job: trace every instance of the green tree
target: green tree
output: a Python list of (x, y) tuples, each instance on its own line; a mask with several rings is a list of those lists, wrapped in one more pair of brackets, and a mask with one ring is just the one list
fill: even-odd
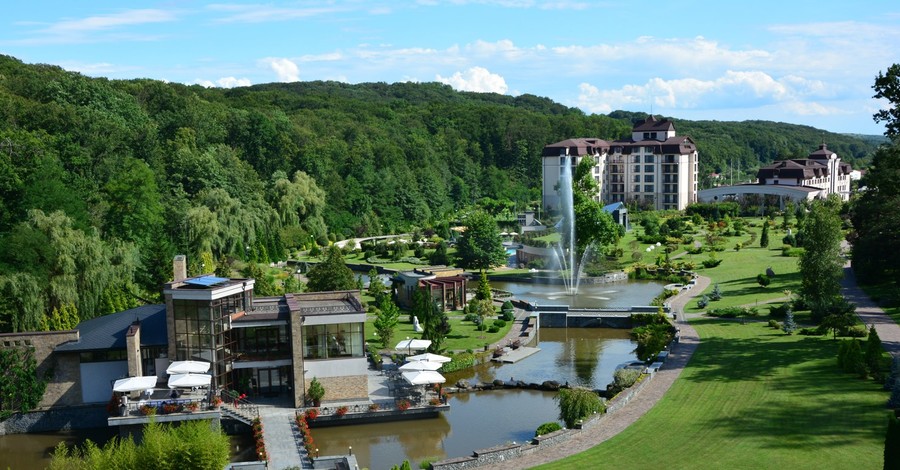
[(432, 342), (428, 349), (429, 352), (438, 353), (442, 351), (442, 346), (445, 339), (452, 329), (448, 318), (445, 312), (441, 310), (427, 292), (420, 290), (414, 294), (414, 308), (411, 312), (418, 317), (423, 329), (422, 338)]
[(32, 349), (12, 348), (0, 349), (0, 421), (6, 418), (11, 414), (17, 412), (27, 412), (38, 406), (46, 388), (46, 382), (37, 376), (37, 366)]
[(762, 233), (760, 239), (760, 247), (767, 248), (769, 244), (769, 226), (768, 222), (764, 220), (763, 223)]
[(593, 159), (584, 157), (576, 168), (573, 177), (573, 205), (575, 220), (575, 241), (576, 253), (579, 258), (589, 246), (594, 245), (603, 247), (617, 243), (620, 236), (619, 226), (615, 223), (611, 215), (603, 210), (603, 204), (595, 199), (598, 187), (593, 175)]
[(583, 420), (595, 413), (599, 413), (605, 411), (605, 407), (599, 396), (593, 391), (589, 389), (581, 387), (575, 387), (568, 389), (561, 389), (555, 398), (558, 402), (559, 410), (559, 419), (565, 422), (567, 428), (573, 428), (579, 420)]
[(429, 258), (429, 262), (433, 265), (450, 265), (450, 260), (449, 256), (447, 252), (447, 246), (446, 242), (442, 240), (438, 244), (434, 251)]
[(134, 242), (143, 247), (148, 245), (154, 229), (161, 225), (163, 210), (160, 200), (161, 196), (156, 183), (155, 175), (145, 162), (132, 158), (125, 158), (114, 167), (115, 173), (104, 186), (104, 192), (109, 206), (105, 217), (105, 226), (109, 234), (125, 241)]
[(382, 304), (382, 299), (385, 295), (385, 286), (380, 277), (377, 268), (373, 267), (368, 273), (369, 281), (368, 294), (374, 298), (376, 304)]
[(833, 338), (836, 339), (837, 335), (842, 332), (855, 325), (858, 321), (855, 312), (855, 305), (848, 303), (844, 298), (840, 297), (823, 312), (824, 316), (820, 318), (822, 326), (833, 333)]
[(841, 222), (837, 212), (838, 205), (833, 202), (815, 201), (801, 229), (806, 236), (804, 244), (805, 248), (799, 259), (799, 267), (801, 278), (800, 296), (812, 307), (814, 317), (821, 318), (826, 310), (840, 297), (840, 281), (843, 276), (843, 263), (840, 256)]
[(185, 469), (216, 470), (223, 468), (229, 461), (229, 450), (230, 446), (228, 438), (217, 426), (212, 426), (207, 420), (181, 422), (178, 426), (164, 425), (152, 421), (144, 427), (141, 441), (139, 445), (129, 438), (114, 439), (101, 448), (89, 440), (81, 450), (67, 447), (65, 443), (60, 443), (53, 452), (50, 470), (137, 469), (149, 468), (167, 470)]
[(319, 406), (326, 393), (323, 385), (318, 381), (316, 377), (313, 377), (309, 385), (306, 396), (307, 400), (311, 402), (315, 406)]
[(869, 329), (866, 347), (864, 355), (866, 366), (871, 374), (874, 375), (878, 374), (880, 370), (884, 351), (881, 341), (878, 334), (873, 325)]
[(895, 106), (887, 106), (874, 115), (874, 120), (878, 123), (885, 122), (885, 135), (893, 139), (900, 136), (900, 109), (896, 106), (900, 101), (900, 64), (892, 64), (885, 73), (879, 72), (877, 77), (873, 86), (876, 92), (873, 98), (880, 99), (885, 99)]
[(758, 274), (756, 279), (758, 284), (762, 287), (764, 288), (768, 286), (771, 282), (771, 279), (765, 274)]
[(468, 215), (465, 221), (466, 228), (460, 237), (457, 244), (456, 259), (457, 266), (467, 269), (473, 269), (481, 271), (489, 270), (494, 266), (503, 264), (507, 257), (496, 223), (488, 213), (480, 210), (476, 210)]
[(256, 263), (248, 263), (242, 271), (242, 276), (255, 280), (254, 287), (254, 293), (260, 297), (281, 295), (281, 293), (276, 285), (272, 276), (268, 274)]
[(891, 470), (900, 469), (900, 418), (893, 416), (889, 416), (888, 421), (888, 426), (885, 437), (884, 456), (884, 470)]
[(383, 348), (388, 348), (394, 335), (394, 330), (399, 320), (400, 312), (394, 301), (387, 296), (382, 296), (379, 306), (379, 310), (374, 321), (374, 328), (379, 336), (379, 340)]
[(790, 335), (798, 328), (795, 321), (793, 312), (789, 306), (785, 314), (785, 318), (782, 326), (782, 330), (785, 334)]
[(342, 251), (336, 246), (333, 245), (329, 247), (324, 260), (311, 268), (307, 274), (308, 281), (307, 286), (307, 290), (311, 292), (346, 290), (353, 290), (356, 286), (356, 282), (354, 278), (353, 273), (345, 264)]
[(475, 297), (478, 300), (492, 300), (492, 294), (491, 287), (486, 274), (483, 270), (481, 274), (477, 291)]
[(470, 311), (474, 313), (478, 318), (479, 325), (478, 330), (483, 331), (487, 328), (486, 322), (486, 318), (493, 316), (495, 313), (495, 309), (491, 300), (487, 299), (482, 300), (474, 299), (470, 302), (469, 307)]

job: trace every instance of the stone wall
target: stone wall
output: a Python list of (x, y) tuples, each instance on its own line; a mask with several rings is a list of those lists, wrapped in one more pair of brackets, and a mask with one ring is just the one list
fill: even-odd
[(78, 354), (53, 354), (53, 350), (59, 345), (80, 339), (77, 329), (67, 331), (8, 333), (0, 334), (0, 348), (30, 348), (33, 352), (37, 367), (37, 376), (47, 380), (48, 385), (43, 398), (38, 407), (47, 407), (59, 405), (73, 405), (81, 403), (79, 360)]
[(357, 400), (363, 400), (368, 401), (368, 375), (356, 375), (354, 376), (330, 377), (321, 377), (317, 378), (324, 388), (326, 393), (322, 401)]
[(0, 423), (0, 435), (63, 431), (79, 429), (104, 428), (108, 426), (107, 420), (108, 414), (104, 405), (83, 406), (59, 408), (14, 414)]

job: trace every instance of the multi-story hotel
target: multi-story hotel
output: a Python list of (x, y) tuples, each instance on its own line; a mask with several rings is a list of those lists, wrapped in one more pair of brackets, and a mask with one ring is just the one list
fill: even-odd
[(633, 126), (631, 139), (608, 141), (595, 138), (570, 139), (545, 146), (542, 153), (543, 167), (543, 206), (550, 211), (559, 209), (559, 196), (557, 190), (562, 168), (568, 156), (574, 169), (583, 158), (590, 158), (594, 160), (593, 175), (599, 187), (595, 200), (603, 203), (634, 202), (641, 206), (656, 209), (683, 209), (689, 204), (697, 201), (698, 181), (698, 154), (695, 143), (690, 137), (676, 135), (674, 124), (668, 120), (658, 120), (652, 115)]

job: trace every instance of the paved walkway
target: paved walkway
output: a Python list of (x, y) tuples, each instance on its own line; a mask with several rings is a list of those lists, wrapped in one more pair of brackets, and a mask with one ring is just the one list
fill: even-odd
[(528, 468), (552, 462), (589, 449), (618, 434), (636, 421), (658, 402), (678, 377), (699, 344), (699, 338), (694, 328), (684, 321), (684, 308), (687, 303), (707, 288), (710, 282), (709, 278), (699, 277), (695, 286), (691, 289), (680, 293), (669, 301), (672, 311), (678, 314), (677, 326), (680, 331), (680, 340), (672, 349), (664, 365), (638, 395), (618, 411), (604, 418), (603, 424), (580, 431), (566, 441), (531, 454), (483, 468), (502, 469), (515, 469)]
[(269, 457), (268, 468), (278, 470), (292, 467), (311, 468), (305, 449), (302, 445), (296, 423), (294, 421), (296, 411), (292, 408), (285, 408), (273, 406), (260, 406), (259, 411), (262, 424), (265, 443)]
[(842, 281), (842, 295), (850, 302), (857, 306), (856, 313), (867, 327), (874, 325), (884, 348), (895, 357), (900, 355), (900, 326), (881, 309), (876, 303), (871, 300), (857, 284), (855, 276), (848, 260), (844, 267), (844, 277)]

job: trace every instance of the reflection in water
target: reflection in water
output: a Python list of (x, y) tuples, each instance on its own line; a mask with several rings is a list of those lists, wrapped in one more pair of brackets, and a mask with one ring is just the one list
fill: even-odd
[(597, 389), (604, 389), (611, 380), (616, 365), (634, 360), (634, 344), (630, 338), (630, 330), (618, 329), (588, 328), (541, 328), (539, 332), (539, 344), (540, 352), (514, 364), (486, 363), (467, 370), (446, 374), (448, 384), (454, 384), (460, 380), (484, 382), (490, 382), (495, 379), (508, 380), (512, 378), (530, 383), (541, 383), (547, 379)]
[(346, 454), (351, 445), (361, 468), (386, 469), (399, 464), (405, 459), (410, 460), (413, 468), (417, 468), (419, 462), (426, 459), (438, 460), (450, 457), (469, 455), (474, 450), (512, 442), (522, 442), (530, 439), (539, 425), (549, 421), (557, 421), (558, 411), (552, 393), (529, 390), (506, 390), (455, 395), (451, 400), (451, 410), (438, 418), (341, 427), (313, 428), (312, 434), (321, 456)]

